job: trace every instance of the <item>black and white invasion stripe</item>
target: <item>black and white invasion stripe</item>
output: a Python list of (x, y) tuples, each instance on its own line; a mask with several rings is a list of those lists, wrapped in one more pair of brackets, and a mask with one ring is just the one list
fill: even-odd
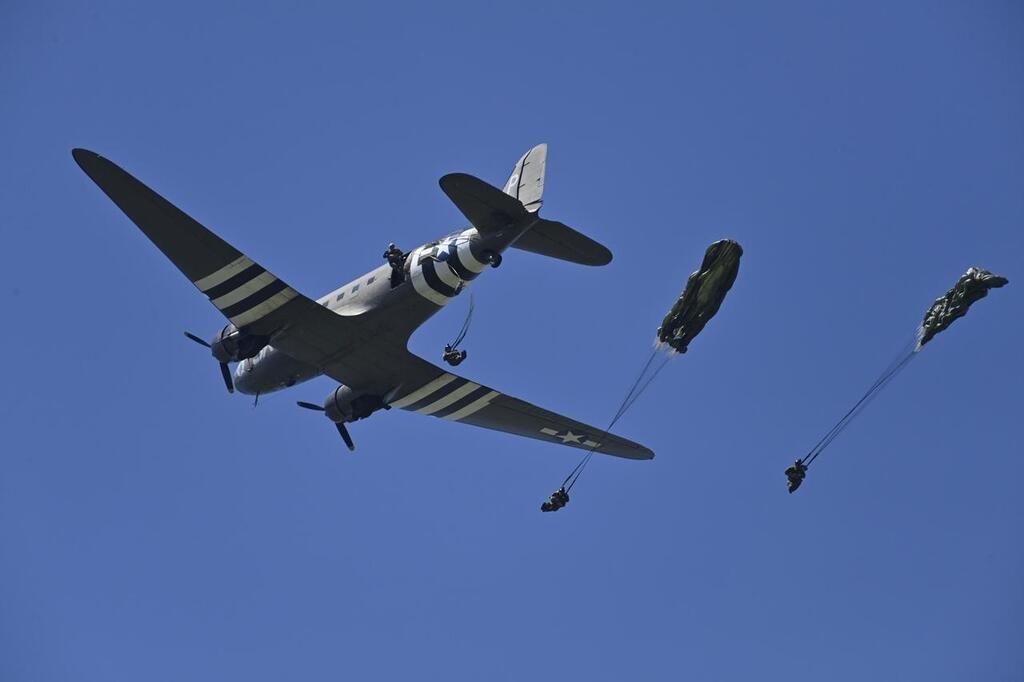
[(413, 252), (410, 274), (414, 289), (425, 298), (440, 306), (445, 305), (460, 292), (461, 288), (480, 274), (487, 264), (476, 251), (477, 247), (473, 238), (477, 234), (475, 229), (469, 229), (457, 235), (449, 237), (430, 247), (423, 247)]
[(396, 407), (421, 414), (430, 415), (451, 420), (458, 421), (486, 407), (499, 393), (488, 388), (454, 375), (445, 373), (421, 387), (407, 394), (400, 399), (390, 403), (390, 407)]
[(282, 306), (297, 296), (297, 292), (289, 287), (275, 276), (245, 256), (242, 256), (194, 283), (235, 326), (240, 328), (253, 323)]

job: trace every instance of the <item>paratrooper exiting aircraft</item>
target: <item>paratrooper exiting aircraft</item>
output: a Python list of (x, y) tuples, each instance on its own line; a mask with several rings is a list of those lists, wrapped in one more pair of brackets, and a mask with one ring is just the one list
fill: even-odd
[[(449, 174), (440, 179), (441, 188), (470, 222), (471, 227), (403, 253), (393, 248), (384, 256), (390, 261), (318, 299), (309, 299), (217, 236), (108, 159), (83, 149), (73, 149), (73, 157), (85, 172), (230, 322), (208, 342), (188, 333), (188, 337), (208, 347), (219, 364), (228, 390), (257, 396), (289, 387), (323, 374), (341, 383), (319, 406), (301, 402), (300, 406), (324, 411), (351, 450), (354, 446), (345, 424), (393, 407), (571, 447), (632, 459), (653, 459), (651, 449), (457, 376), (407, 351), (411, 333), (458, 295), (489, 266), (499, 267), (504, 252), (510, 247), (590, 266), (606, 265), (613, 257), (607, 248), (561, 223), (540, 218), (547, 148), (542, 143), (521, 157), (502, 191), (468, 174)], [(232, 376), (228, 363), (238, 363)]]

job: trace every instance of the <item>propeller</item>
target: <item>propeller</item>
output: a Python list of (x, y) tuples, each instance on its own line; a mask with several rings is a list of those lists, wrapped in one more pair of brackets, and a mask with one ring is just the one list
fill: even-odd
[[(224, 362), (220, 362), (219, 364), (222, 377), (229, 393), (234, 393), (234, 386), (230, 370), (228, 364)], [(210, 343), (199, 337), (186, 331), (184, 333), (186, 337), (195, 342), (212, 350), (212, 346)]]
[[(354, 443), (344, 422), (335, 422), (335, 425), (341, 437), (350, 451), (354, 451), (355, 449)], [(325, 412), (324, 407), (311, 403), (303, 401), (297, 401), (297, 405), (302, 408), (321, 412)]]
[(354, 452), (355, 448), (354, 443), (344, 423), (342, 422), (336, 422), (335, 425), (339, 433), (349, 450)]

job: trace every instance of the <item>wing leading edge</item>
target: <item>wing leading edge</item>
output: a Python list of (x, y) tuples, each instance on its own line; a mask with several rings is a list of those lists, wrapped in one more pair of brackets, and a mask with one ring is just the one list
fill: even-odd
[(422, 414), (580, 449), (631, 459), (652, 459), (655, 455), (649, 448), (594, 427), (536, 406), (448, 372), (408, 352), (400, 365), (406, 377), (389, 406)]

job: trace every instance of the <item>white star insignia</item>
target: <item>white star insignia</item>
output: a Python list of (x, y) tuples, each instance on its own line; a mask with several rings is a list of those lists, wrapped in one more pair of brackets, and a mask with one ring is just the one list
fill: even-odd
[(555, 429), (545, 427), (539, 430), (544, 434), (561, 440), (563, 444), (578, 444), (587, 447), (599, 447), (600, 444), (588, 439), (585, 434), (576, 434), (569, 429), (564, 435)]
[(578, 444), (582, 444), (583, 434), (576, 435), (569, 429), (566, 434), (562, 434), (555, 436), (562, 440), (563, 444), (573, 443)]

